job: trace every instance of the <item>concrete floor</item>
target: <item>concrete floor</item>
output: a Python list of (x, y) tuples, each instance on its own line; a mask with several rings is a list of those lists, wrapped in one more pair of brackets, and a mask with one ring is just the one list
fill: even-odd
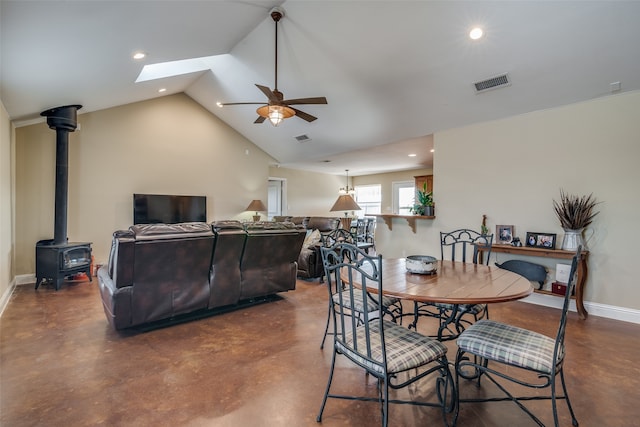
[[(298, 281), (297, 290), (282, 294), (279, 300), (220, 315), (141, 333), (116, 333), (106, 322), (95, 282), (67, 283), (57, 292), (45, 284), (36, 292), (31, 285), (18, 286), (0, 320), (0, 425), (5, 426), (265, 426), (315, 426), (331, 360), (331, 345), (319, 349), (326, 317), (327, 288), (316, 281)], [(585, 322), (570, 312), (565, 371), (574, 409), (581, 426), (638, 426), (640, 369), (636, 359), (640, 352), (640, 326), (591, 316)], [(559, 310), (518, 302), (491, 305), (491, 318), (553, 335), (557, 324)], [(458, 426), (531, 426), (536, 425), (511, 402), (484, 404), (463, 405)], [(381, 424), (378, 404), (330, 399), (324, 413), (323, 426), (372, 426)], [(376, 395), (376, 382), (340, 357), (333, 391)], [(443, 425), (438, 409), (401, 405), (391, 405), (389, 426)], [(535, 402), (530, 405), (548, 426), (553, 422), (549, 402)], [(433, 381), (427, 380), (399, 393), (427, 396), (433, 391)], [(469, 396), (496, 390), (486, 381), (479, 392), (472, 383), (463, 384), (462, 395)], [(561, 425), (571, 425), (566, 406), (560, 401)], [(418, 330), (428, 334), (434, 325), (421, 319)], [(455, 342), (449, 342), (449, 360), (455, 359)]]

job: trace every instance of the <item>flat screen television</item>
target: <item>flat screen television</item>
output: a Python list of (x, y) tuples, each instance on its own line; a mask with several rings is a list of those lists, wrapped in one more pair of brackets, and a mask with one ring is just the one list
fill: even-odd
[(186, 222), (206, 222), (206, 196), (165, 195), (149, 194), (133, 194), (133, 224), (167, 223), (168, 224)]

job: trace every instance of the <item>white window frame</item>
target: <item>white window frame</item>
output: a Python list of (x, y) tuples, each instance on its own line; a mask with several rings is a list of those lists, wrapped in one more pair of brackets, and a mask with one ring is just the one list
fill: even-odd
[[(361, 185), (353, 187), (355, 191), (354, 198), (362, 210), (358, 211), (358, 217), (362, 218), (363, 217), (368, 215), (377, 214), (381, 214), (382, 196), (382, 184), (367, 184), (365, 185)], [(358, 201), (358, 189), (366, 187), (377, 187), (379, 190), (380, 199), (376, 201), (370, 202)]]

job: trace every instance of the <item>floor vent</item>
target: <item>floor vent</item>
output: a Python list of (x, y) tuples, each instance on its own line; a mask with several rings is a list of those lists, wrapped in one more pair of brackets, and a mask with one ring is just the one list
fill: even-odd
[(294, 137), (296, 140), (301, 143), (310, 141), (312, 139), (305, 134)]
[(497, 76), (491, 78), (476, 82), (474, 84), (477, 93), (479, 93), (498, 88), (510, 86), (511, 83), (507, 73)]

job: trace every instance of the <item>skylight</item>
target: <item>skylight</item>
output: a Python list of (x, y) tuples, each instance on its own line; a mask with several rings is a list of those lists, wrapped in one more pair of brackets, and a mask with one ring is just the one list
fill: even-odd
[(216, 58), (227, 56), (227, 54), (219, 55), (181, 60), (145, 65), (136, 80), (136, 83), (169, 77), (181, 75), (212, 69), (212, 64)]

